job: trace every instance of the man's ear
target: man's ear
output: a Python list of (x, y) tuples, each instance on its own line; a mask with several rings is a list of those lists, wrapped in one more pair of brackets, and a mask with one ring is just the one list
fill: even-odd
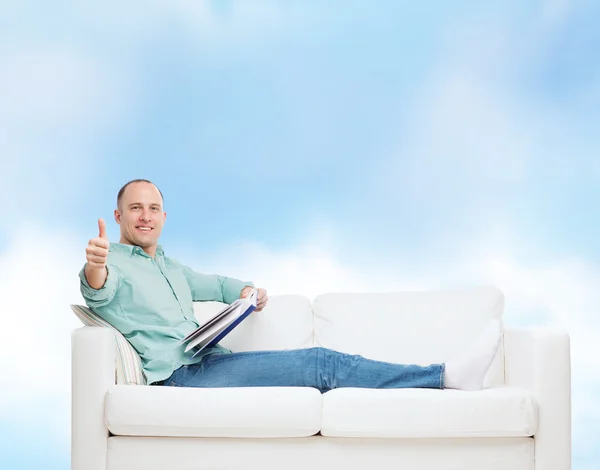
[(115, 209), (114, 212), (114, 216), (116, 223), (120, 225), (121, 218), (121, 214), (118, 209)]

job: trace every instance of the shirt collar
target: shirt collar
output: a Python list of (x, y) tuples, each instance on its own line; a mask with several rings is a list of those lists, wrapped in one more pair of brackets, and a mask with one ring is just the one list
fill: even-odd
[[(142, 248), (138, 246), (132, 245), (113, 242), (110, 242), (109, 251), (114, 252), (119, 252), (129, 254), (130, 257), (136, 254), (140, 255), (144, 253)], [(164, 256), (164, 251), (161, 245), (157, 245), (156, 251), (156, 255)]]

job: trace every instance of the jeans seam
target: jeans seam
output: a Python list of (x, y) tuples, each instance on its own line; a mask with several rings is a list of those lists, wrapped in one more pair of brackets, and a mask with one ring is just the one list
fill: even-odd
[(446, 364), (442, 363), (440, 369), (440, 389), (443, 390), (444, 390), (444, 379), (445, 365)]
[(321, 368), (322, 358), (322, 353), (323, 353), (322, 349), (317, 347), (315, 350), (315, 373), (316, 375), (315, 379), (315, 383), (320, 391), (324, 390), (323, 389), (323, 372)]
[(341, 358), (345, 356), (332, 351), (328, 349), (325, 355), (327, 361), (323, 370), (327, 372), (327, 376), (330, 382), (327, 384), (329, 390), (333, 390), (339, 387), (339, 373)]
[(254, 357), (266, 355), (265, 353), (268, 353), (272, 351), (250, 351), (246, 352), (243, 352), (227, 354), (216, 354), (213, 356), (208, 355), (204, 357), (202, 363), (205, 359), (207, 361), (211, 359), (224, 358), (231, 360), (235, 360), (248, 357)]

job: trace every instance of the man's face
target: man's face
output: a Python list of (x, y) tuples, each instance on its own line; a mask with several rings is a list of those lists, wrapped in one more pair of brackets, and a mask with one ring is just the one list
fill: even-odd
[(120, 206), (115, 212), (115, 220), (120, 225), (121, 243), (135, 245), (145, 248), (156, 247), (167, 215), (163, 210), (162, 199), (158, 190), (152, 183), (138, 182), (129, 185), (124, 191)]

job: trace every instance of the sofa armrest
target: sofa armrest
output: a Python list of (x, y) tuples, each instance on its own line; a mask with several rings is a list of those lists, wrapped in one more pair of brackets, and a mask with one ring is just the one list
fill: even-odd
[(505, 358), (505, 383), (510, 386), (522, 387), (531, 391), (536, 398), (539, 408), (539, 421), (538, 430), (535, 436), (535, 470), (566, 470), (571, 468), (571, 386), (570, 339), (567, 331), (538, 328), (506, 328), (504, 334)]
[(105, 394), (109, 387), (115, 385), (115, 341), (113, 332), (107, 328), (85, 326), (73, 331), (71, 338), (72, 350), (72, 388), (71, 465), (72, 470), (106, 470), (107, 441), (109, 433), (105, 423)]

